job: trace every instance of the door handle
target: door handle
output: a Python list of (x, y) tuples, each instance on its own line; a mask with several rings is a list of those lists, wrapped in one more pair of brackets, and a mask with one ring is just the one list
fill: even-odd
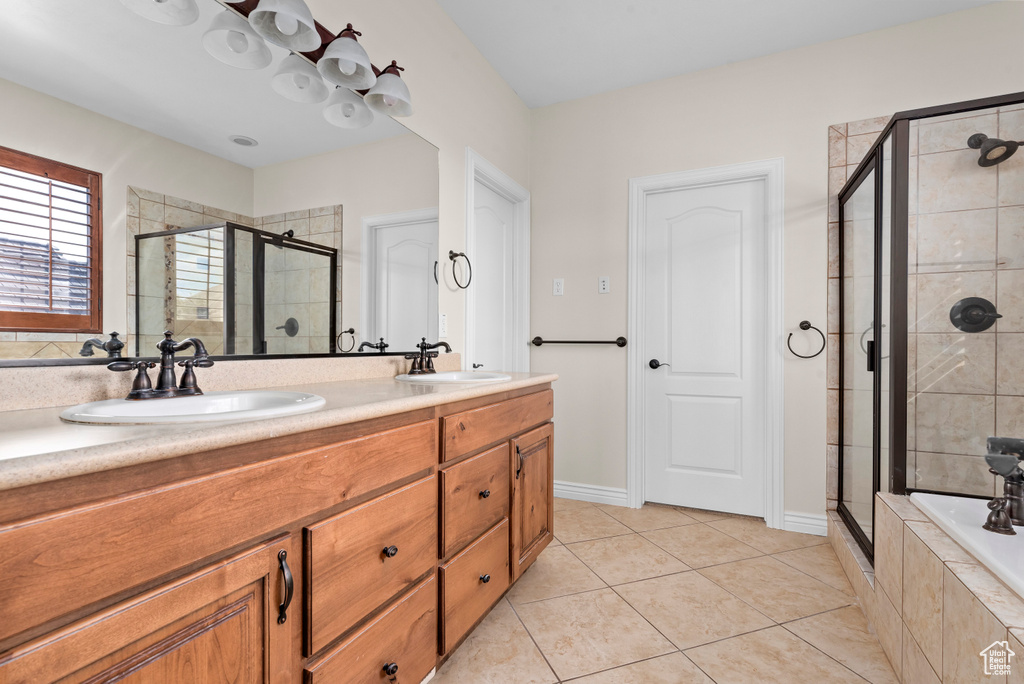
[(651, 359), (648, 365), (653, 369), (657, 369), (662, 366), (670, 367), (670, 364), (660, 362), (656, 359)]
[(866, 372), (875, 372), (875, 340), (868, 340), (866, 344), (867, 363)]

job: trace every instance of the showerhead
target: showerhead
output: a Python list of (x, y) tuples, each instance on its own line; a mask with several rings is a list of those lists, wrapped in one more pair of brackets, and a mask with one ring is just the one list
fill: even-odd
[(976, 133), (968, 138), (968, 146), (973, 149), (979, 149), (981, 154), (978, 162), (981, 167), (988, 167), (996, 165), (1012, 156), (1017, 150), (1021, 143), (1013, 141), (1006, 141), (989, 137), (981, 133)]

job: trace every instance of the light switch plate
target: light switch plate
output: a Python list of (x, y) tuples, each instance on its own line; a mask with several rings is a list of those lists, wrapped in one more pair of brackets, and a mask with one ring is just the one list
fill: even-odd
[(553, 296), (564, 296), (564, 278), (555, 278), (553, 281)]
[(599, 294), (606, 294), (610, 292), (610, 278), (607, 276), (599, 276), (599, 286), (598, 290)]
[(447, 318), (446, 314), (442, 313), (439, 316), (439, 337), (444, 338), (448, 336), (447, 325)]

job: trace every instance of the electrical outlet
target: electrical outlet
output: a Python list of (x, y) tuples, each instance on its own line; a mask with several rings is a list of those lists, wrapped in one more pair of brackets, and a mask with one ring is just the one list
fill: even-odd
[(606, 294), (610, 292), (610, 278), (607, 276), (600, 276), (599, 279), (599, 288), (598, 290), (599, 294)]
[(553, 281), (553, 296), (564, 296), (564, 278), (555, 278)]
[(447, 325), (447, 318), (446, 314), (442, 313), (439, 316), (439, 337), (444, 338), (448, 336)]

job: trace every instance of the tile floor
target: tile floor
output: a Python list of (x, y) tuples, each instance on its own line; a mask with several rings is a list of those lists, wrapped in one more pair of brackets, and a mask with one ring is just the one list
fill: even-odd
[(835, 684), (854, 683), (895, 684), (896, 678), (874, 634), (870, 632), (857, 600), (826, 538), (768, 529), (761, 520), (649, 504), (639, 510), (555, 499), (555, 540), (437, 673), (432, 684), (668, 684)]

